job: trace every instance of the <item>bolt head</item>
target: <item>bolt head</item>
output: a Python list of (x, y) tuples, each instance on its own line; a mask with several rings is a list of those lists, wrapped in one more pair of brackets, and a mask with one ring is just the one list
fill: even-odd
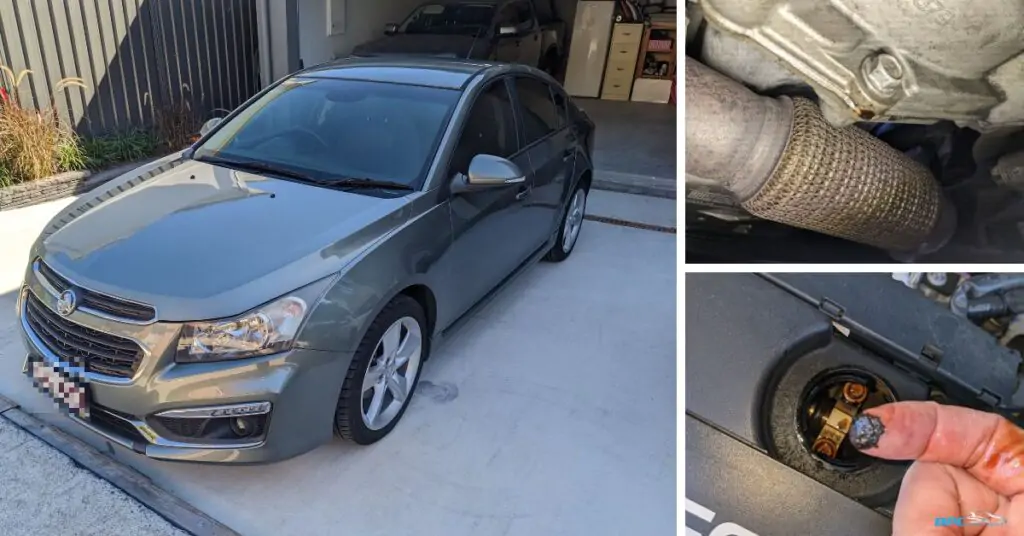
[(833, 442), (824, 438), (816, 440), (812, 448), (816, 452), (824, 456), (831, 458), (835, 456), (837, 451), (836, 446)]
[(903, 70), (901, 65), (895, 57), (886, 53), (882, 53), (866, 58), (862, 66), (862, 74), (868, 86), (875, 91), (886, 96), (892, 95), (902, 86)]
[(866, 386), (857, 383), (849, 382), (844, 385), (843, 390), (843, 396), (848, 403), (855, 404), (862, 402), (867, 396), (868, 392)]

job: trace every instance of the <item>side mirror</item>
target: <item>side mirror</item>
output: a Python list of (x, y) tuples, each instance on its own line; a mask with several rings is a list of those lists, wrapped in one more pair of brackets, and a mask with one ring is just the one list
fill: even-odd
[(453, 193), (494, 188), (523, 183), (526, 181), (525, 175), (516, 164), (504, 158), (485, 154), (481, 154), (474, 157), (469, 166), (468, 175), (459, 175), (453, 183), (452, 188)]
[(204, 123), (200, 130), (200, 136), (205, 136), (217, 126), (224, 118), (213, 118)]
[(498, 29), (498, 35), (501, 37), (513, 37), (519, 34), (517, 26), (508, 25), (510, 26), (500, 26)]
[(387, 23), (384, 30), (385, 35), (392, 35), (398, 32), (398, 24), (392, 23)]

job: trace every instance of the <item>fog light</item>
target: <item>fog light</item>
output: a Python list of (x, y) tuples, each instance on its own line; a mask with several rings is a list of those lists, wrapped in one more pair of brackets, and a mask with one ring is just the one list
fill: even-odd
[(230, 420), (230, 428), (235, 435), (239, 437), (248, 437), (252, 435), (257, 428), (255, 423), (248, 418), (235, 418)]

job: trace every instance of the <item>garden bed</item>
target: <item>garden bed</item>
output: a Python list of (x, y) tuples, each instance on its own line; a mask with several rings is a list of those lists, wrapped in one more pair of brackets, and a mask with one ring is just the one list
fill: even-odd
[(74, 171), (62, 173), (46, 178), (21, 183), (6, 187), (0, 188), (0, 212), (39, 204), (83, 193), (157, 158), (148, 158), (96, 171)]

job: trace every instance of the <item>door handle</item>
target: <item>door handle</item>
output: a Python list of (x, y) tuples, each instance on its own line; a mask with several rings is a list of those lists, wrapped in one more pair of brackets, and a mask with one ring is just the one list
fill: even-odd
[(522, 187), (515, 197), (516, 200), (522, 200), (529, 196), (533, 188), (529, 186)]
[(563, 153), (562, 157), (563, 161), (567, 161), (573, 158), (575, 154), (575, 153), (572, 149), (568, 149), (563, 152)]

